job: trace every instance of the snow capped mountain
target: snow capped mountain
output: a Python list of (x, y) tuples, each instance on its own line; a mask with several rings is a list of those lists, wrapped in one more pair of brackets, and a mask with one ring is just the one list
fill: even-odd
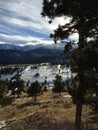
[(48, 45), (50, 44), (47, 45), (45, 44), (41, 44), (33, 45), (34, 44), (29, 45), (25, 45), (23, 46), (22, 44), (22, 46), (14, 44), (0, 44), (0, 50), (15, 50), (28, 51), (30, 50), (42, 48), (47, 49), (52, 49), (63, 50), (64, 46), (64, 43), (63, 45), (61, 44), (55, 44), (57, 45), (53, 44)]
[(48, 45), (44, 44), (32, 45), (27, 45), (23, 46), (8, 44), (0, 44), (0, 64), (22, 64), (39, 63), (47, 62), (54, 63), (58, 63), (63, 61), (64, 59), (66, 63), (67, 62), (68, 62), (70, 55), (68, 54), (67, 53), (65, 57), (60, 55), (64, 48), (64, 44), (52, 44)]
[(14, 45), (10, 44), (0, 44), (0, 50), (11, 50), (9, 49), (14, 50), (21, 50), (21, 47), (19, 46)]

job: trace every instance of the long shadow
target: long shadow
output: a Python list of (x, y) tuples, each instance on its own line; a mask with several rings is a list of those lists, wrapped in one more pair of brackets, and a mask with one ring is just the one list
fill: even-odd
[(94, 111), (90, 113), (89, 115), (89, 119), (88, 119), (86, 123), (85, 121), (86, 129), (84, 130), (98, 130), (98, 111)]
[(27, 107), (36, 106), (40, 106), (40, 103), (38, 102), (35, 103), (29, 102), (22, 104), (16, 107), (19, 109), (22, 109)]
[(46, 126), (44, 127), (43, 128), (41, 124), (40, 130), (74, 130), (74, 123), (68, 122), (69, 121), (61, 122), (54, 122), (56, 123), (50, 122), (49, 119), (46, 123)]

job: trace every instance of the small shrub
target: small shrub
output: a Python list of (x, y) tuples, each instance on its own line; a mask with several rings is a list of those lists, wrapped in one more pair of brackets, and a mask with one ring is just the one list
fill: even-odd
[(0, 99), (0, 104), (1, 106), (5, 106), (11, 104), (12, 102), (12, 98), (8, 97), (3, 97), (1, 98)]
[(36, 102), (36, 97), (42, 94), (42, 86), (38, 81), (34, 81), (36, 82), (33, 82), (29, 88), (28, 87), (27, 94), (30, 96), (35, 97), (34, 102)]
[(35, 77), (39, 77), (40, 75), (41, 74), (37, 73), (33, 76)]
[(96, 97), (86, 97), (85, 100), (85, 104), (89, 104), (92, 108), (96, 110), (97, 108), (98, 110), (98, 96), (94, 96)]
[(65, 91), (64, 90), (65, 84), (62, 80), (62, 77), (60, 75), (56, 75), (54, 82), (54, 88), (51, 90), (55, 93), (59, 93), (59, 96), (61, 96), (61, 92)]

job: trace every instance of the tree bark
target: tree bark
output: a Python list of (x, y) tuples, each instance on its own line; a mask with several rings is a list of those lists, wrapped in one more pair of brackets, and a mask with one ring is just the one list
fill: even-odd
[[(97, 85), (95, 90), (96, 92), (96, 98), (98, 98), (98, 86)], [(98, 103), (96, 103), (95, 106), (95, 110), (98, 110)]]
[(36, 102), (36, 94), (34, 97), (34, 102)]
[(18, 98), (20, 98), (20, 89), (18, 85), (17, 95), (18, 93)]
[[(83, 102), (82, 101), (85, 90), (85, 88), (84, 83), (85, 85), (84, 80), (84, 75), (83, 62), (82, 64), (78, 63), (78, 72), (79, 80), (80, 84), (79, 82), (78, 96), (76, 100), (76, 110), (75, 121), (75, 125), (74, 130), (82, 130), (82, 121), (81, 123), (82, 116), (81, 118), (82, 114), (82, 110)], [(79, 30), (79, 44), (80, 42), (79, 47), (80, 52), (81, 50), (84, 46), (85, 42), (84, 41), (83, 26), (82, 27), (83, 21), (82, 23), (83, 19), (81, 19), (81, 26)]]
[(75, 122), (75, 126), (74, 130), (82, 130), (81, 125), (81, 121), (82, 111), (82, 107), (83, 103), (82, 105), (81, 101), (77, 100), (76, 105), (76, 111)]
[(20, 95), (18, 91), (18, 98), (20, 98)]
[(76, 109), (75, 122), (75, 130), (82, 130), (82, 121), (81, 123), (82, 115), (82, 109), (84, 100), (84, 96), (85, 90), (86, 89), (85, 86), (84, 76), (84, 72), (80, 67), (79, 69), (78, 75), (79, 77), (79, 81), (80, 81), (78, 90), (77, 94), (76, 105)]
[(61, 92), (59, 92), (59, 96), (61, 97)]
[(96, 86), (95, 92), (96, 90), (96, 95), (98, 98), (98, 86)]

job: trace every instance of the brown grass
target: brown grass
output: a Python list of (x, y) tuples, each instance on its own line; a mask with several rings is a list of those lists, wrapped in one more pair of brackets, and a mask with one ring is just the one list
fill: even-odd
[[(7, 123), (6, 130), (73, 130), (75, 114), (75, 105), (72, 104), (72, 101), (70, 97), (63, 98), (65, 97), (54, 98), (53, 94), (52, 93), (50, 89), (49, 91), (44, 93), (44, 94), (39, 96), (37, 99), (38, 103), (36, 105), (33, 103), (33, 99), (30, 97), (22, 97), (18, 99), (14, 99), (16, 100), (11, 104), (13, 105), (6, 106), (2, 108), (0, 108), (0, 121), (5, 120)], [(90, 117), (91, 110), (88, 106), (84, 106), (83, 108), (82, 121), (87, 123), (87, 125), (89, 124), (88, 121), (89, 115)], [(68, 93), (62, 93), (65, 95)], [(95, 125), (94, 127), (96, 127)], [(94, 130), (93, 128), (92, 130)], [(97, 130), (96, 128), (95, 130)]]

